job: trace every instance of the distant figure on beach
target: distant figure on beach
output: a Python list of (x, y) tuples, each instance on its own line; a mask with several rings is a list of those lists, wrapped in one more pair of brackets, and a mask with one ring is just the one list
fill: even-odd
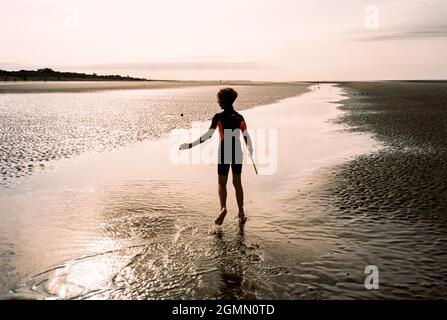
[(236, 192), (236, 197), (239, 210), (238, 216), (240, 224), (243, 225), (247, 219), (243, 206), (244, 198), (241, 180), (242, 164), (242, 149), (240, 141), (240, 133), (242, 133), (250, 155), (252, 155), (253, 151), (250, 136), (248, 135), (247, 128), (244, 118), (234, 109), (233, 104), (239, 94), (233, 88), (224, 88), (219, 91), (217, 95), (219, 105), (223, 110), (223, 112), (215, 114), (212, 120), (211, 125), (207, 132), (194, 142), (190, 143), (185, 143), (180, 146), (180, 150), (184, 150), (189, 149), (206, 141), (211, 138), (215, 130), (219, 129), (220, 140), (217, 171), (218, 171), (218, 190), (221, 209), (220, 213), (214, 223), (221, 226), (227, 213), (226, 205), (227, 193), (226, 187), (230, 168), (231, 166), (234, 187)]

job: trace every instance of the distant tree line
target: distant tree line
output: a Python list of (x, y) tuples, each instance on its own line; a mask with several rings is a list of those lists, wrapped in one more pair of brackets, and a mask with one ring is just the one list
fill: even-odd
[(34, 70), (30, 70), (10, 71), (0, 70), (0, 80), (5, 81), (145, 81), (148, 79), (141, 78), (137, 78), (126, 76), (125, 77), (118, 75), (97, 75), (96, 73), (90, 74), (70, 72), (63, 72), (55, 71), (49, 68), (44, 68), (42, 69)]

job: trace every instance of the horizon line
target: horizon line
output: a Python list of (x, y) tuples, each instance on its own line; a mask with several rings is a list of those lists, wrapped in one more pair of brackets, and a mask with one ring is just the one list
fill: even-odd
[[(6, 69), (0, 68), (0, 71), (12, 72), (29, 71), (37, 71), (43, 69), (50, 69), (56, 72), (65, 73), (76, 73), (90, 75), (96, 74), (96, 75), (101, 77), (114, 76), (119, 76), (124, 78), (128, 77), (138, 79), (142, 79), (138, 81), (165, 81), (188, 82), (239, 82), (268, 83), (288, 83), (299, 82), (322, 83), (335, 83), (358, 82), (375, 82), (398, 81), (403, 81), (407, 82), (416, 81), (447, 81), (447, 78), (393, 78), (359, 79), (339, 80), (330, 79), (320, 80), (301, 79), (299, 80), (273, 80), (233, 79), (176, 79), (168, 78), (170, 79), (158, 78), (159, 79), (151, 78), (143, 78), (131, 75), (115, 74), (100, 74), (96, 72), (65, 71), (56, 70), (50, 67), (35, 67), (35, 69), (31, 69), (23, 68), (18, 70)], [(47, 82), (70, 82), (70, 80), (50, 80)], [(106, 81), (108, 80), (89, 80), (95, 82)], [(29, 80), (26, 82), (37, 82), (40, 80)], [(1, 82), (12, 82), (10, 81), (0, 81)], [(21, 82), (20, 80), (15, 82)]]

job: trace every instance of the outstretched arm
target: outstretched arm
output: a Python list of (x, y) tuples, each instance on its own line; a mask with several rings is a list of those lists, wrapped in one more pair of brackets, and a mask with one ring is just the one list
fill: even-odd
[(179, 150), (184, 150), (189, 149), (206, 141), (211, 138), (214, 132), (217, 127), (217, 122), (218, 120), (217, 115), (215, 115), (212, 120), (210, 127), (207, 132), (203, 134), (200, 138), (191, 143), (186, 143), (182, 144), (179, 148)]
[(180, 144), (179, 150), (184, 150), (189, 149), (202, 143), (206, 141), (211, 138), (215, 130), (214, 128), (209, 128), (207, 132), (205, 133), (199, 138), (193, 142), (191, 143), (185, 143), (181, 145)]

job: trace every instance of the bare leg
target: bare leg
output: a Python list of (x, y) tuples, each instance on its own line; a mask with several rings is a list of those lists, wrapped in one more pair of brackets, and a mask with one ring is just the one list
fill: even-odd
[(222, 175), (218, 175), (218, 189), (219, 197), (221, 208), (221, 212), (218, 218), (215, 220), (215, 224), (220, 225), (222, 224), (225, 217), (227, 213), (226, 204), (227, 194), (226, 183), (227, 185), (228, 176)]
[(242, 185), (241, 180), (241, 175), (233, 175), (233, 184), (235, 189), (237, 202), (239, 210), (239, 211), (238, 215), (241, 223), (245, 223), (247, 219), (244, 212), (243, 205), (244, 201), (244, 197)]

